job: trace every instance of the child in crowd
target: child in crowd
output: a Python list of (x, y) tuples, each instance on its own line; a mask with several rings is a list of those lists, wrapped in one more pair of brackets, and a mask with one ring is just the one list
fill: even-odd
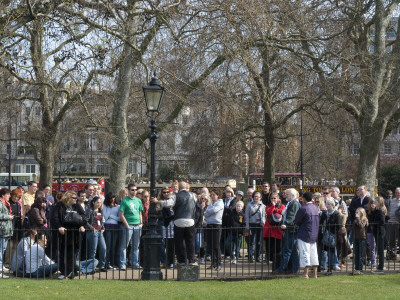
[(243, 210), (244, 204), (242, 200), (237, 201), (235, 209), (230, 216), (230, 220), (229, 225), (232, 229), (229, 230), (228, 235), (226, 242), (227, 247), (226, 248), (230, 250), (231, 260), (231, 264), (236, 264), (239, 257), (240, 253), (241, 244), (245, 226), (246, 225), (245, 220), (245, 214)]
[(354, 262), (355, 270), (352, 275), (358, 275), (362, 274), (365, 256), (366, 238), (366, 228), (368, 225), (368, 221), (365, 210), (359, 206), (355, 213), (355, 219), (353, 225), (354, 244), (353, 248), (354, 252)]

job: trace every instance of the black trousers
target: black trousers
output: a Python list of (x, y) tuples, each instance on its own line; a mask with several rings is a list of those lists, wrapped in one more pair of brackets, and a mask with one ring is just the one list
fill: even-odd
[(216, 267), (217, 266), (221, 265), (221, 247), (220, 249), (221, 231), (222, 233), (221, 225), (213, 224), (208, 224), (207, 227), (207, 245), (211, 245), (211, 247), (212, 265)]
[(195, 263), (195, 237), (196, 229), (194, 225), (190, 227), (177, 227), (175, 224), (174, 229), (174, 234), (175, 248), (177, 259), (180, 264), (186, 263), (186, 259), (190, 263)]

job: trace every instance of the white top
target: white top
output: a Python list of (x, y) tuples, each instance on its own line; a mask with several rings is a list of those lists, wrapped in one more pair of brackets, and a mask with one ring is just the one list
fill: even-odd
[(39, 245), (36, 243), (31, 246), (31, 248), (26, 251), (25, 256), (26, 273), (33, 273), (37, 271), (40, 266), (45, 265), (51, 265), (51, 261), (49, 257), (45, 254), (44, 248), (43, 248)]
[(103, 223), (108, 224), (113, 224), (117, 225), (120, 220), (120, 206), (118, 205), (116, 206), (111, 208), (107, 206), (103, 206), (103, 215), (105, 222)]

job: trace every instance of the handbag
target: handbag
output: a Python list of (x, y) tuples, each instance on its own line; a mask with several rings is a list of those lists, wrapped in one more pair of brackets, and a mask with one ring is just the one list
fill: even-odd
[(64, 219), (63, 225), (76, 226), (80, 226), (84, 225), (83, 219), (81, 215), (76, 211), (66, 211), (66, 213)]
[(336, 235), (330, 232), (329, 230), (325, 229), (323, 236), (322, 243), (325, 246), (330, 248), (334, 248), (336, 245)]
[(282, 223), (282, 214), (280, 214), (275, 211), (269, 216), (269, 222), (271, 226), (280, 226)]

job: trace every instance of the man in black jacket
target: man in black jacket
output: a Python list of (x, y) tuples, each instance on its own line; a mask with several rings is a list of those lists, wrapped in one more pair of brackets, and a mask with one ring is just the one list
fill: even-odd
[(173, 207), (174, 215), (174, 237), (177, 260), (179, 265), (186, 265), (186, 259), (192, 265), (198, 265), (195, 259), (195, 235), (196, 231), (195, 224), (195, 214), (196, 198), (194, 194), (188, 191), (187, 183), (182, 180), (179, 184), (179, 192), (166, 201), (162, 200), (160, 201), (154, 198), (152, 200), (155, 204), (160, 203), (164, 207)]

